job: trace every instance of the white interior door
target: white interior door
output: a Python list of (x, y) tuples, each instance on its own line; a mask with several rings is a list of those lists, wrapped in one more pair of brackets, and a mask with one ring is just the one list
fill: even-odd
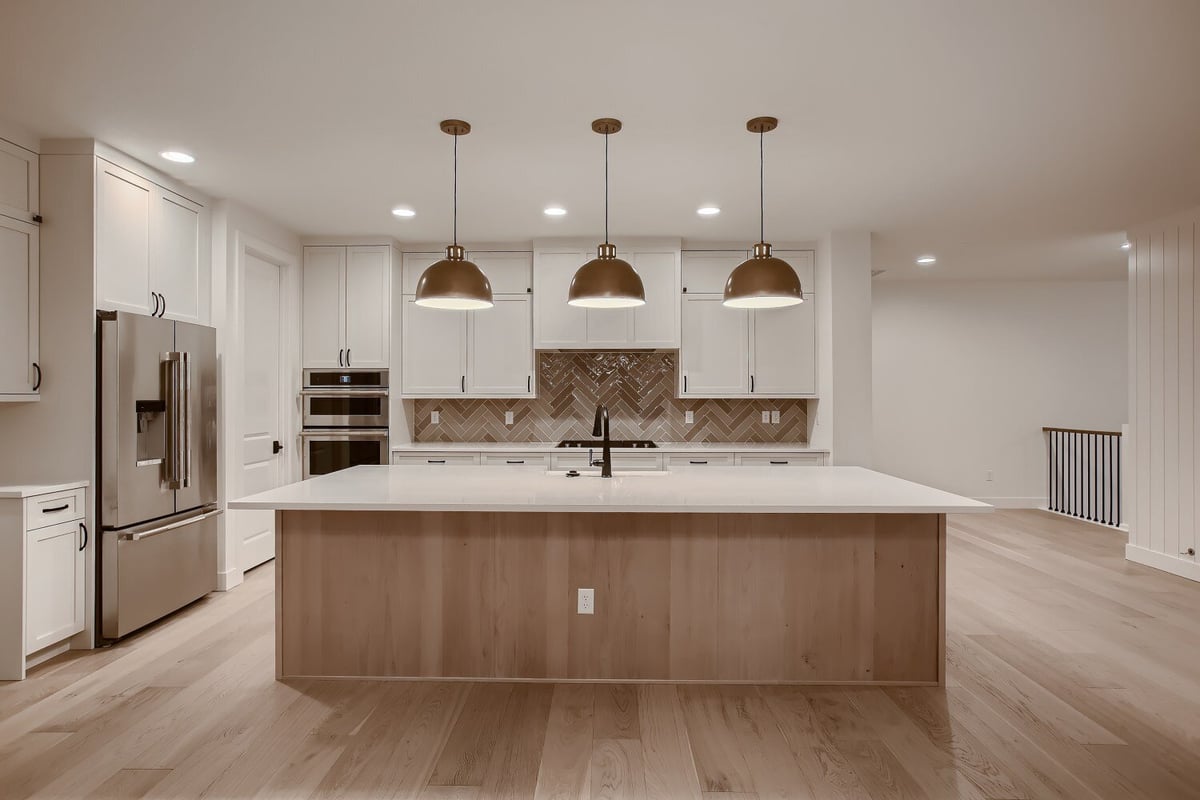
[[(244, 256), (243, 293), (241, 315), (242, 344), (241, 382), (241, 492), (243, 496), (274, 488), (284, 482), (284, 452), (276, 452), (275, 444), (283, 442), (284, 433), (282, 364), (284, 360), (281, 333), (283, 275), (281, 267), (247, 252)], [(235, 511), (235, 533), (239, 541), (239, 567), (246, 570), (274, 557), (274, 514), (270, 511)]]

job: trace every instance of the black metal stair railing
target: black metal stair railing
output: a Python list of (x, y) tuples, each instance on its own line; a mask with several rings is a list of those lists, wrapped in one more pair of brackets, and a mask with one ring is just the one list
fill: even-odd
[(1122, 524), (1121, 445), (1122, 432), (1048, 427), (1043, 427), (1047, 440), (1048, 468), (1048, 510), (1117, 528)]

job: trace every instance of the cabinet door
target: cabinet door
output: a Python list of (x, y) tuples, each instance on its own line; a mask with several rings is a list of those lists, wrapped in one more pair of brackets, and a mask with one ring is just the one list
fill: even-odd
[(26, 533), (26, 633), (25, 650), (26, 654), (42, 649), (82, 630), (84, 613), (84, 563), (80, 523), (75, 520)]
[(683, 298), (682, 310), (683, 324), (680, 356), (682, 395), (695, 397), (741, 395), (749, 392), (749, 312), (724, 306), (720, 296), (704, 296), (688, 295)]
[(753, 312), (752, 331), (753, 342), (751, 370), (753, 394), (771, 396), (812, 395), (816, 394), (816, 347), (815, 298), (810, 296), (804, 303), (786, 308), (757, 310)]
[(352, 246), (347, 249), (345, 276), (345, 341), (347, 366), (357, 367), (384, 368), (389, 367), (390, 333), (390, 271), (391, 267), (390, 246)]
[(150, 290), (162, 294), (166, 307), (162, 317), (197, 323), (201, 321), (201, 206), (171, 192), (155, 187), (151, 234)]
[(634, 252), (630, 259), (642, 278), (646, 297), (646, 304), (631, 310), (633, 326), (632, 344), (637, 347), (674, 348), (679, 346), (680, 283), (678, 252)]
[(402, 347), (402, 393), (408, 396), (459, 397), (465, 393), (467, 328), (466, 312), (417, 306), (412, 295), (404, 299)]
[(33, 365), (38, 359), (39, 264), (38, 257), (39, 231), (35, 225), (0, 216), (0, 399), (14, 400), (33, 397), (37, 378)]
[(28, 222), (38, 211), (38, 198), (39, 188), (38, 155), (6, 140), (0, 139), (0, 214)]
[(629, 346), (632, 342), (633, 322), (633, 309), (609, 309), (587, 308), (586, 313), (586, 327), (587, 345), (602, 348), (621, 348)]
[(311, 246), (304, 248), (302, 279), (302, 357), (304, 366), (310, 368), (336, 368), (344, 366), (345, 301), (344, 296), (346, 247)]
[(96, 170), (96, 223), (95, 244), (97, 307), (102, 310), (121, 310), (145, 314), (151, 313), (150, 283), (151, 219), (157, 189), (149, 181), (98, 158)]
[(494, 308), (469, 312), (468, 330), (469, 334), (467, 380), (467, 393), (473, 396), (531, 396), (533, 367), (531, 302), (528, 296), (496, 296)]
[(588, 345), (588, 309), (571, 306), (567, 303), (569, 287), (574, 274), (590, 256), (582, 251), (569, 252), (536, 252), (534, 258), (534, 331), (536, 348), (563, 348), (582, 347)]

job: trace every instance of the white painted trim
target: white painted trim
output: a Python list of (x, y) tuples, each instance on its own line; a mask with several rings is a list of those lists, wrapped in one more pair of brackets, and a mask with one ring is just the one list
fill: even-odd
[(244, 582), (244, 572), (238, 566), (224, 571), (219, 571), (217, 575), (217, 591), (229, 591)]
[(53, 658), (66, 652), (71, 649), (70, 638), (58, 642), (26, 656), (25, 668), (28, 670)]
[(1136, 563), (1172, 574), (1194, 581), (1200, 582), (1200, 564), (1191, 557), (1185, 557), (1168, 555), (1154, 551), (1130, 543), (1126, 545), (1125, 555), (1127, 560)]
[(1040, 509), (1045, 510), (1047, 502), (1045, 497), (1019, 497), (976, 497), (975, 499), (989, 504), (998, 508), (1021, 509)]

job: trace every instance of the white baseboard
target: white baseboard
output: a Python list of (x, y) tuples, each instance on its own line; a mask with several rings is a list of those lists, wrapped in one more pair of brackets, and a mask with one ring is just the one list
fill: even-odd
[(1125, 555), (1127, 560), (1195, 581), (1200, 582), (1200, 565), (1193, 557), (1180, 557), (1157, 552), (1132, 544), (1126, 544)]
[(244, 580), (244, 574), (241, 569), (231, 568), (229, 570), (218, 572), (217, 591), (228, 591), (241, 584)]
[(1046, 504), (1046, 497), (977, 497), (976, 500), (983, 502), (998, 508), (1029, 509), (1044, 508)]

